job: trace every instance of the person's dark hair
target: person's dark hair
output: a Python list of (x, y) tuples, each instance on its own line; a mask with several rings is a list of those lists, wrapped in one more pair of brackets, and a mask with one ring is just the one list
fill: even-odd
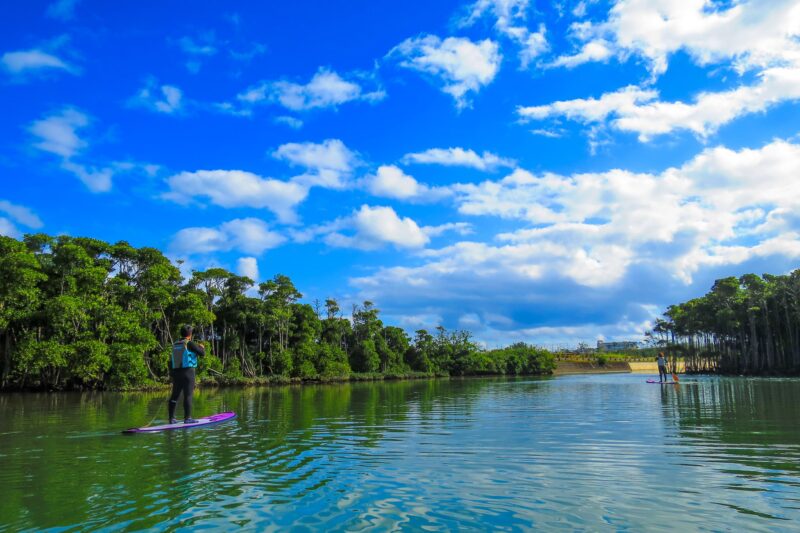
[(191, 335), (193, 331), (193, 327), (190, 325), (183, 325), (180, 330), (180, 335), (184, 338), (191, 336)]

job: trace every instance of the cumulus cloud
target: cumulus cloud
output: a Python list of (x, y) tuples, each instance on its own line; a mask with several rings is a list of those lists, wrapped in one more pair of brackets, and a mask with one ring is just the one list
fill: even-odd
[(470, 149), (465, 149), (458, 147), (445, 149), (437, 148), (429, 149), (423, 152), (407, 154), (402, 160), (407, 163), (432, 164), (436, 164), (448, 166), (463, 166), (485, 171), (493, 170), (500, 167), (512, 167), (516, 165), (515, 161), (508, 159), (502, 158), (490, 152), (486, 151), (481, 155)]
[[(285, 242), (286, 238), (278, 233), (270, 230), (268, 225), (263, 220), (252, 218), (230, 220), (216, 227), (191, 227), (180, 230), (174, 237), (171, 244), (172, 253), (189, 255), (204, 254), (222, 251), (239, 250), (248, 254), (261, 255), (265, 250), (277, 247)], [(254, 264), (250, 262), (251, 269)]]
[(546, 66), (552, 67), (560, 67), (573, 68), (588, 62), (605, 62), (614, 55), (614, 51), (609, 43), (603, 39), (596, 39), (584, 44), (580, 51), (572, 55), (564, 55), (557, 58)]
[(87, 142), (78, 136), (78, 131), (89, 124), (89, 117), (75, 108), (65, 108), (59, 113), (53, 114), (32, 123), (29, 130), (38, 140), (33, 146), (43, 151), (55, 154), (68, 159), (79, 153), (87, 146)]
[(88, 142), (79, 136), (79, 131), (89, 126), (90, 122), (89, 116), (75, 108), (67, 107), (56, 113), (49, 115), (44, 118), (33, 122), (28, 129), (35, 139), (34, 148), (44, 152), (56, 155), (60, 161), (61, 168), (77, 177), (93, 192), (108, 192), (112, 186), (112, 179), (115, 172), (113, 166), (88, 166), (78, 160), (88, 146)]
[(449, 37), (444, 40), (434, 35), (424, 35), (403, 41), (389, 52), (388, 57), (398, 58), (401, 66), (427, 74), (440, 79), (443, 84), (442, 91), (452, 96), (460, 109), (471, 106), (471, 97), (492, 82), (498, 72), (502, 58), (498, 44), (490, 39), (474, 42), (466, 38)]
[[(800, 256), (800, 185), (795, 185), (800, 171), (800, 145), (786, 141), (775, 141), (756, 149), (710, 148), (681, 165), (655, 173), (636, 173), (618, 169), (569, 175), (549, 173), (535, 174), (518, 168), (502, 179), (452, 185), (453, 201), (462, 216), (502, 218), (508, 230), (495, 236), (494, 241), (462, 240), (444, 247), (419, 250), (412, 265), (389, 266), (350, 280), (363, 297), (380, 303), (387, 313), (401, 316), (420, 306), (443, 317), (453, 328), (460, 320), (479, 321), (486, 330), (471, 328), (484, 340), (493, 331), (522, 336), (519, 340), (552, 336), (573, 336), (569, 328), (584, 327), (619, 338), (626, 332), (642, 333), (657, 310), (709, 287), (690, 288), (697, 280), (730, 273), (733, 265), (769, 264), (780, 271), (791, 268)], [(494, 313), (514, 320), (509, 326), (491, 325), (483, 313)]]
[(368, 178), (368, 186), (369, 190), (373, 195), (390, 198), (403, 199), (418, 197), (423, 195), (423, 186), (413, 177), (405, 174), (402, 170), (395, 166), (391, 165), (384, 165), (379, 167), (375, 175)]
[[(535, 227), (499, 235), (500, 240), (515, 243), (531, 243), (542, 246), (571, 243), (588, 250), (581, 271), (591, 272), (591, 256), (612, 257), (624, 261), (609, 269), (600, 268), (607, 280), (613, 280), (613, 273), (619, 269), (624, 272), (625, 261), (652, 259), (655, 252), (674, 253), (669, 259), (673, 274), (687, 282), (702, 262), (724, 261), (736, 256), (718, 254), (733, 244), (745, 260), (752, 257), (755, 251), (730, 242), (745, 232), (762, 240), (781, 237), (773, 247), (783, 243), (787, 255), (793, 256), (795, 248), (791, 244), (800, 229), (795, 218), (785, 216), (800, 207), (800, 187), (793, 186), (794, 178), (800, 170), (800, 146), (776, 140), (760, 149), (736, 151), (721, 147), (706, 150), (683, 166), (669, 169), (660, 174), (637, 174), (621, 170), (566, 176), (547, 174), (537, 176), (519, 169), (502, 180), (454, 186), (460, 213), (525, 220)], [(613, 247), (597, 253), (600, 246)], [(679, 241), (684, 248), (672, 246)]]
[(546, 37), (546, 29), (544, 24), (539, 24), (537, 31), (533, 32), (526, 26), (527, 15), (530, 5), (530, 0), (477, 0), (468, 8), (469, 14), (460, 21), (462, 28), (471, 26), (484, 16), (492, 16), (495, 20), (495, 28), (499, 34), (509, 38), (517, 44), (520, 49), (518, 55), (520, 60), (521, 68), (525, 69), (536, 58), (549, 51), (550, 47)]
[(303, 244), (321, 236), (323, 242), (332, 247), (353, 248), (363, 250), (376, 250), (389, 246), (404, 250), (421, 250), (431, 239), (449, 231), (465, 234), (470, 233), (471, 227), (465, 223), (450, 223), (437, 226), (419, 226), (412, 218), (399, 216), (391, 207), (363, 205), (349, 216), (339, 218), (329, 223), (291, 232), (292, 239)]
[(641, 141), (646, 141), (655, 136), (682, 130), (687, 130), (701, 137), (706, 137), (716, 132), (718, 128), (745, 114), (761, 112), (780, 102), (800, 100), (800, 68), (775, 67), (767, 69), (758, 75), (758, 82), (752, 85), (745, 85), (729, 91), (699, 93), (691, 103), (660, 101), (656, 90), (629, 86), (614, 92), (603, 94), (599, 99), (592, 98), (561, 101), (539, 106), (519, 107), (516, 112), (523, 120), (542, 120), (561, 117), (587, 124), (607, 124), (615, 130), (637, 134)]
[[(680, 131), (689, 131), (703, 138), (715, 133), (718, 128), (744, 115), (765, 111), (778, 104), (800, 99), (800, 8), (795, 1), (752, 0), (743, 2), (715, 3), (704, 0), (666, 0), (655, 2), (648, 0), (620, 0), (613, 4), (606, 20), (599, 22), (582, 21), (571, 24), (570, 35), (578, 44), (576, 50), (558, 57), (545, 66), (571, 68), (587, 63), (634, 57), (646, 61), (650, 75), (644, 87), (632, 86), (604, 94), (598, 98), (586, 98), (518, 108), (518, 114), (525, 120), (535, 120), (567, 118), (591, 125), (588, 132), (593, 137), (606, 128), (637, 134), (642, 142), (655, 136)], [(684, 52), (699, 66), (719, 66), (733, 69), (737, 74), (752, 73), (747, 81), (718, 92), (702, 92), (685, 101), (661, 101), (657, 91), (648, 88), (668, 67), (670, 57), (677, 52)]]
[(184, 110), (184, 100), (182, 91), (177, 87), (170, 85), (159, 85), (154, 79), (150, 79), (147, 83), (129, 102), (131, 106), (144, 108), (156, 112), (166, 114), (178, 114)]
[(283, 80), (262, 82), (237, 95), (238, 104), (248, 109), (255, 105), (268, 103), (277, 104), (292, 111), (299, 112), (325, 108), (335, 108), (348, 102), (363, 101), (374, 103), (384, 100), (386, 93), (378, 87), (368, 91), (364, 87), (365, 82), (376, 84), (373, 76), (361, 74), (351, 74), (346, 78), (334, 71), (323, 67), (318, 70), (308, 83), (302, 84)]
[(5, 200), (0, 200), (0, 212), (1, 212), (9, 216), (16, 222), (31, 228), (37, 229), (42, 227), (43, 223), (39, 217), (30, 209), (24, 206), (17, 205)]
[(786, 62), (796, 62), (800, 56), (800, 43), (796, 40), (800, 32), (800, 10), (793, 0), (754, 0), (715, 5), (705, 0), (626, 0), (615, 2), (606, 21), (593, 24), (588, 22), (573, 24), (572, 29), (581, 49), (573, 58), (583, 55), (583, 61), (605, 60), (608, 56), (587, 51), (587, 47), (598, 47), (599, 43), (616, 56), (623, 57), (634, 54), (647, 60), (652, 71), (656, 74), (666, 71), (669, 55), (684, 50), (701, 66), (731, 60), (741, 70), (760, 69)]
[(413, 177), (405, 173), (399, 168), (393, 165), (381, 165), (374, 175), (367, 176), (366, 181), (367, 188), (372, 195), (380, 197), (421, 202), (430, 202), (438, 200), (449, 195), (449, 189), (442, 187), (430, 187), (420, 183)]
[(317, 186), (335, 189), (342, 189), (348, 185), (347, 181), (352, 171), (360, 162), (357, 154), (347, 148), (345, 144), (339, 139), (329, 139), (319, 143), (285, 143), (271, 154), (277, 159), (285, 161), (291, 165), (304, 168), (306, 173), (292, 179), (296, 182), (308, 186)]
[(43, 223), (39, 217), (30, 209), (24, 206), (18, 205), (5, 200), (0, 200), (0, 213), (7, 216), (0, 216), (0, 235), (3, 235), (17, 238), (21, 237), (21, 233), (18, 228), (17, 224), (33, 229), (38, 229), (42, 227)]
[(239, 275), (247, 277), (257, 283), (259, 280), (259, 271), (257, 257), (240, 257), (237, 262), (237, 271)]
[(307, 197), (308, 188), (301, 184), (262, 177), (249, 172), (238, 170), (199, 170), (194, 172), (182, 172), (169, 177), (166, 181), (170, 189), (163, 198), (185, 204), (197, 197), (206, 197), (215, 205), (228, 208), (239, 207), (266, 208), (270, 210), (283, 222), (291, 223), (296, 221), (295, 207)]
[(352, 230), (352, 234), (345, 234), (339, 231), (332, 232), (325, 236), (325, 243), (334, 247), (356, 248), (366, 250), (372, 250), (380, 248), (388, 244), (400, 248), (421, 248), (429, 242), (429, 238), (413, 219), (406, 217), (400, 218), (391, 207), (371, 207), (363, 204), (360, 209), (347, 219), (341, 222), (340, 227)]

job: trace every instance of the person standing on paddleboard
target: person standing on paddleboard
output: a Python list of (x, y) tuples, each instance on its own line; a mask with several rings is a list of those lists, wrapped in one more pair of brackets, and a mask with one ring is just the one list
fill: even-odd
[(666, 360), (663, 352), (659, 352), (659, 354), (657, 358), (657, 362), (659, 374), (659, 382), (668, 381), (668, 377), (666, 366)]
[(195, 384), (195, 374), (199, 356), (205, 356), (205, 349), (203, 345), (192, 341), (193, 328), (189, 325), (183, 325), (180, 331), (182, 339), (173, 343), (170, 361), (170, 374), (172, 381), (172, 393), (168, 402), (169, 424), (176, 424), (175, 413), (178, 399), (183, 393), (184, 423), (193, 423), (197, 422), (191, 417), (193, 393)]

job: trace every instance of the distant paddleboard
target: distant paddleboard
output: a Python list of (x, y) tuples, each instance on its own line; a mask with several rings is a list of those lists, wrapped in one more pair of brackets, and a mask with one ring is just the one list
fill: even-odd
[(680, 382), (673, 381), (665, 382), (661, 382), (657, 380), (655, 380), (650, 379), (646, 380), (647, 383), (664, 384), (677, 384)]
[(196, 422), (187, 424), (182, 421), (172, 424), (134, 428), (124, 430), (121, 432), (127, 434), (144, 433), (152, 433), (171, 430), (176, 430), (194, 428), (219, 423), (235, 418), (236, 414), (233, 412), (224, 412), (207, 417), (196, 419)]

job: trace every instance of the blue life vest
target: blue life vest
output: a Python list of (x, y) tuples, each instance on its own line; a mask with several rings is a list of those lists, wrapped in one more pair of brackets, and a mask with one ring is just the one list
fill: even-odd
[(182, 340), (183, 341), (178, 341), (173, 344), (171, 362), (171, 368), (175, 369), (182, 368), (197, 368), (197, 354), (188, 349), (188, 341)]

